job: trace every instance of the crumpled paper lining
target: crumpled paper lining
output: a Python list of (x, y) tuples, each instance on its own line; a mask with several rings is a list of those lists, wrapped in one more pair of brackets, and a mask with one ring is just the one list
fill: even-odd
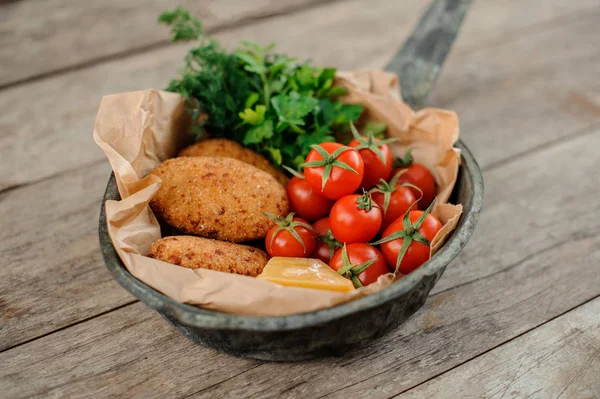
[[(380, 277), (376, 283), (349, 293), (281, 286), (261, 279), (203, 269), (192, 270), (144, 256), (153, 242), (161, 237), (159, 224), (148, 204), (162, 182), (156, 176), (148, 175), (160, 162), (174, 156), (185, 140), (188, 120), (185, 114), (183, 98), (177, 94), (152, 89), (105, 96), (102, 100), (94, 128), (94, 140), (106, 155), (113, 169), (122, 201), (106, 201), (106, 216), (109, 234), (116, 250), (128, 271), (139, 280), (177, 301), (220, 312), (260, 316), (275, 316), (306, 312), (337, 305), (383, 289), (403, 276), (388, 274)], [(337, 83), (347, 88), (349, 93), (342, 101), (364, 105), (366, 118), (388, 124), (388, 136), (401, 138), (391, 146), (394, 154), (400, 156), (410, 147), (416, 162), (422, 163), (432, 171), (439, 189), (437, 204), (432, 213), (445, 225), (432, 242), (432, 253), (438, 250), (457, 224), (463, 207), (446, 203), (456, 181), (461, 154), (451, 146), (458, 138), (458, 120), (454, 112), (430, 108), (415, 113), (400, 100), (398, 79), (394, 75), (380, 71), (360, 71), (352, 73), (338, 73)]]

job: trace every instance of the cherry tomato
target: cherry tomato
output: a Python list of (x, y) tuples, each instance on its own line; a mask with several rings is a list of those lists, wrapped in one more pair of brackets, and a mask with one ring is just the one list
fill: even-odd
[(422, 192), (422, 197), (420, 192), (412, 187), (411, 189), (416, 198), (419, 199), (418, 204), (419, 209), (426, 209), (431, 203), (435, 197), (436, 193), (436, 188), (435, 181), (432, 174), (425, 166), (413, 162), (411, 165), (405, 168), (401, 168), (394, 170), (393, 175), (401, 171), (405, 171), (399, 176), (398, 184), (409, 183), (419, 188)]
[[(344, 196), (355, 192), (360, 185), (364, 172), (364, 165), (359, 153), (354, 148), (343, 146), (342, 144), (331, 142), (326, 142), (314, 147), (308, 155), (304, 164), (304, 173), (307, 181), (313, 188), (318, 193), (330, 199), (336, 200)], [(353, 170), (346, 170), (345, 167), (351, 168)]]
[[(294, 217), (292, 212), (286, 218), (280, 217), (271, 217), (277, 223), (269, 231), (265, 239), (265, 244), (267, 251), (271, 257), (277, 256), (290, 257), (307, 257), (313, 252), (316, 241), (316, 234), (310, 224), (303, 219)], [(296, 233), (298, 237), (295, 237), (292, 231)]]
[(330, 229), (329, 218), (324, 218), (317, 221), (312, 225), (317, 234), (317, 239), (315, 247), (311, 255), (312, 258), (319, 259), (327, 264), (329, 264), (334, 253), (341, 245), (333, 236)]
[(393, 222), (404, 215), (410, 206), (417, 200), (410, 187), (398, 186), (390, 193), (389, 203), (386, 211), (384, 207), (384, 199), (385, 193), (377, 192), (372, 193), (373, 201), (385, 212), (380, 231), (384, 230)]
[(392, 154), (389, 146), (385, 143), (390, 140), (381, 141), (371, 136), (367, 137), (360, 137), (356, 138), (349, 143), (349, 147), (356, 147), (364, 163), (364, 175), (360, 187), (364, 189), (370, 189), (379, 183), (380, 179), (387, 180), (391, 174), (393, 161)]
[(373, 200), (381, 209), (383, 216), (383, 221), (380, 231), (382, 232), (394, 221), (405, 214), (413, 203), (421, 196), (415, 197), (411, 187), (399, 185), (397, 185), (397, 180), (401, 174), (395, 174), (389, 183), (382, 180), (379, 185), (371, 191)]
[[(427, 215), (420, 226), (414, 225), (425, 211), (416, 210), (408, 212), (408, 217), (414, 229), (405, 230), (403, 217), (397, 219), (383, 232), (382, 241), (387, 237), (404, 230), (406, 235), (411, 237), (412, 241), (408, 247), (399, 265), (398, 271), (404, 274), (408, 274), (430, 259), (430, 246), (424, 244), (416, 241), (414, 232), (417, 232), (430, 242), (442, 227), (442, 225), (438, 219), (429, 213)], [(398, 238), (391, 241), (381, 243), (380, 247), (388, 263), (394, 270), (399, 256), (401, 252), (403, 243), (406, 238)]]
[(314, 221), (327, 215), (333, 205), (334, 201), (324, 197), (316, 192), (306, 180), (306, 179), (295, 176), (290, 179), (287, 185), (286, 189), (291, 211), (295, 212), (299, 217), (309, 221)]
[[(349, 264), (356, 266), (374, 259), (374, 262), (368, 268), (357, 275), (358, 279), (363, 286), (376, 282), (379, 276), (389, 273), (388, 267), (381, 252), (372, 246), (362, 243), (347, 244), (347, 246), (336, 251), (331, 261), (330, 266), (337, 271), (346, 265), (344, 263), (343, 251), (346, 251)], [(351, 277), (356, 275), (351, 269), (347, 274)]]
[(373, 202), (369, 192), (362, 195), (355, 194), (346, 196), (338, 200), (334, 205), (330, 213), (329, 219), (333, 236), (339, 241), (343, 243), (350, 243), (367, 242), (373, 238), (377, 234), (380, 229), (382, 221), (381, 209)]
[(328, 216), (324, 218), (320, 219), (313, 223), (313, 227), (318, 236), (322, 236), (327, 234), (330, 229), (330, 225)]

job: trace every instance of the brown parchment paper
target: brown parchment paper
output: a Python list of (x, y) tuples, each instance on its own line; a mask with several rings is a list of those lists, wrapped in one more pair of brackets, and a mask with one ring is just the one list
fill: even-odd
[[(122, 201), (106, 201), (106, 216), (109, 234), (116, 250), (129, 272), (143, 282), (177, 301), (218, 311), (248, 315), (274, 316), (305, 312), (333, 306), (383, 289), (403, 276), (388, 274), (380, 277), (375, 284), (347, 293), (281, 286), (261, 279), (203, 269), (191, 270), (144, 256), (153, 242), (160, 238), (160, 227), (148, 203), (160, 186), (161, 180), (148, 173), (161, 162), (175, 155), (185, 137), (186, 121), (183, 99), (177, 94), (152, 89), (106, 96), (102, 100), (94, 128), (94, 140), (107, 156), (114, 172)], [(432, 213), (445, 225), (432, 241), (432, 254), (439, 249), (450, 232), (456, 227), (463, 207), (446, 203), (456, 180), (461, 155), (451, 146), (458, 138), (458, 120), (454, 112), (430, 108), (415, 113), (400, 100), (399, 84), (395, 75), (380, 71), (359, 71), (352, 73), (338, 73), (337, 83), (347, 88), (349, 93), (343, 101), (364, 105), (366, 119), (384, 122), (388, 125), (388, 135), (401, 139), (391, 147), (395, 155), (403, 155), (408, 148), (412, 148), (415, 161), (423, 164), (431, 170), (438, 186), (437, 204)]]

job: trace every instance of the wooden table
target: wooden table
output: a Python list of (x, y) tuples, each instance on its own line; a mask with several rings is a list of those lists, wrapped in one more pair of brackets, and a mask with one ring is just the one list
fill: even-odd
[[(484, 211), (470, 244), (450, 266), (425, 305), (408, 323), (371, 345), (342, 357), (282, 365), (232, 357), (192, 344), (112, 280), (101, 259), (96, 230), (100, 199), (111, 168), (91, 139), (93, 123), (102, 94), (166, 85), (181, 64), (186, 47), (168, 44), (168, 32), (154, 23), (158, 13), (174, 3), (166, 0), (140, 1), (17, 0), (0, 3), (0, 378), (0, 397), (247, 397), (487, 397), (587, 398), (600, 396), (600, 88), (600, 5), (598, 0), (504, 0), (479, 0), (473, 5), (429, 103), (459, 112), (462, 136), (483, 167), (486, 189)], [(423, 0), (386, 0), (200, 1), (182, 0), (183, 5), (202, 15), (215, 38), (230, 45), (241, 39), (269, 42), (276, 39), (280, 51), (346, 69), (383, 66), (402, 43), (427, 5)]]

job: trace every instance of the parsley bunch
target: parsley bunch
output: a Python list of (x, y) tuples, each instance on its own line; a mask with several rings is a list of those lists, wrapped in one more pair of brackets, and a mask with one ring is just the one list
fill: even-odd
[(196, 40), (200, 45), (191, 49), (185, 58), (185, 65), (180, 78), (171, 81), (167, 90), (181, 94), (187, 101), (187, 107), (192, 118), (195, 137), (199, 139), (205, 130), (214, 136), (230, 138), (266, 156), (276, 165), (293, 165), (298, 168), (310, 150), (310, 145), (335, 140), (334, 134), (340, 131), (346, 131), (349, 123), (357, 120), (364, 108), (359, 105), (343, 104), (334, 97), (345, 94), (345, 89), (333, 85), (336, 69), (311, 66), (307, 60), (302, 62), (284, 55), (272, 53), (273, 44), (265, 47), (249, 42), (241, 42), (241, 46), (231, 53), (223, 49), (217, 42), (205, 37), (202, 23), (181, 8), (161, 13), (158, 21), (170, 26), (173, 42)]

